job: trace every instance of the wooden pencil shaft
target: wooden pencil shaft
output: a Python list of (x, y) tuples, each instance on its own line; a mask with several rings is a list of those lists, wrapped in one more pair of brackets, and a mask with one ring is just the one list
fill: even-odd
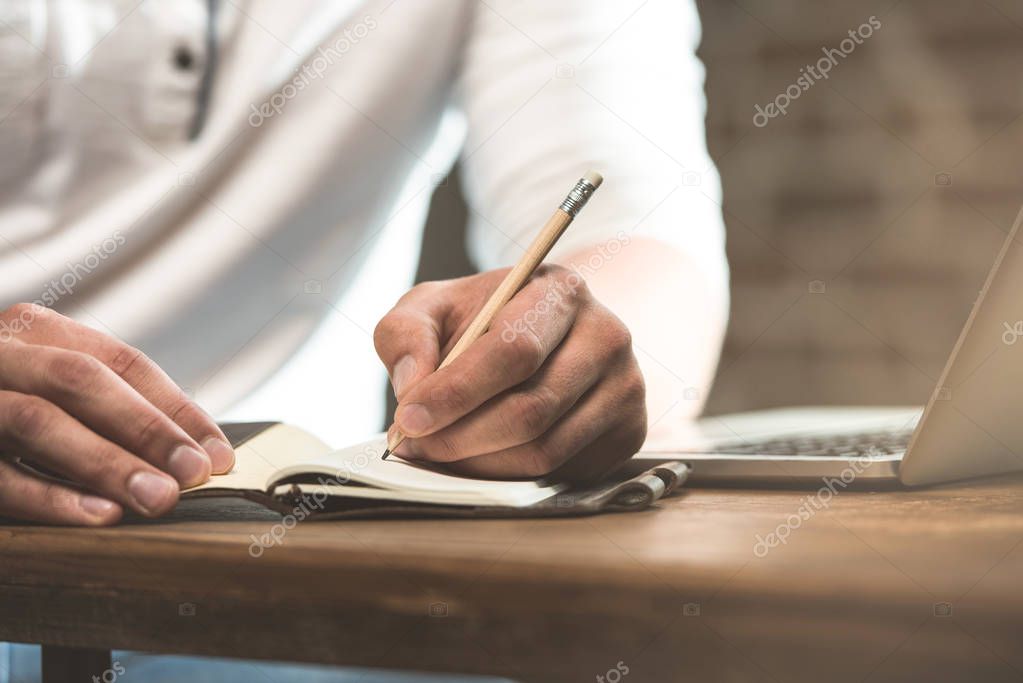
[(487, 331), (500, 311), (522, 287), (544, 260), (574, 218), (561, 209), (557, 209), (517, 264), (510, 270), (441, 364), (441, 368), (447, 366), (463, 353), (469, 346)]

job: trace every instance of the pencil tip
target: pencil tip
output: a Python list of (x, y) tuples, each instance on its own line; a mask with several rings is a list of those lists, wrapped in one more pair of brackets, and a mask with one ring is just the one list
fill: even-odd
[(387, 460), (390, 455), (391, 455), (391, 451), (388, 449), (386, 449), (382, 456), (381, 460)]

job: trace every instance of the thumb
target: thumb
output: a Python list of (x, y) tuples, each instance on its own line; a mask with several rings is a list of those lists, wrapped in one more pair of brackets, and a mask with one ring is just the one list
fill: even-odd
[(409, 292), (381, 319), (374, 331), (374, 344), (378, 355), (387, 369), (395, 395), (400, 400), (417, 382), (437, 369), (440, 361), (441, 333), (443, 326), (444, 307), (434, 291), (430, 297), (418, 286)]

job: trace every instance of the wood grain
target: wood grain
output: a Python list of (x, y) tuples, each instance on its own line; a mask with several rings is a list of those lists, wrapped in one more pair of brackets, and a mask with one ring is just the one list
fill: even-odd
[(798, 512), (806, 491), (715, 489), (689, 490), (644, 513), (552, 520), (309, 522), (292, 529), (257, 558), (248, 553), (252, 540), (267, 532), (278, 519), (242, 502), (217, 507), (206, 500), (184, 505), (168, 519), (96, 530), (0, 525), (0, 639), (89, 648), (122, 648), (437, 671), (487, 673), (528, 681), (591, 681), (621, 662), (629, 667), (628, 681), (866, 680), (1018, 680), (1023, 674), (1023, 587), (1023, 478), (1015, 477), (919, 491), (842, 492), (760, 559), (753, 553), (757, 535), (765, 536)]

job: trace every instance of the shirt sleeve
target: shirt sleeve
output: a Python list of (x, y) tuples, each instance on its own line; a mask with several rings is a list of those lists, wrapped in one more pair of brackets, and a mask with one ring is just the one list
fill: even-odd
[(468, 124), (462, 176), (470, 209), (469, 253), (479, 268), (488, 269), (514, 263), (541, 225), (584, 171), (592, 169), (604, 174), (605, 182), (557, 246), (556, 253), (572, 252), (622, 236), (649, 236), (680, 249), (715, 278), (727, 278), (719, 176), (705, 148), (703, 66), (694, 53), (700, 37), (699, 17), (691, 0), (636, 0), (628, 2), (486, 0), (475, 4), (458, 89)]

